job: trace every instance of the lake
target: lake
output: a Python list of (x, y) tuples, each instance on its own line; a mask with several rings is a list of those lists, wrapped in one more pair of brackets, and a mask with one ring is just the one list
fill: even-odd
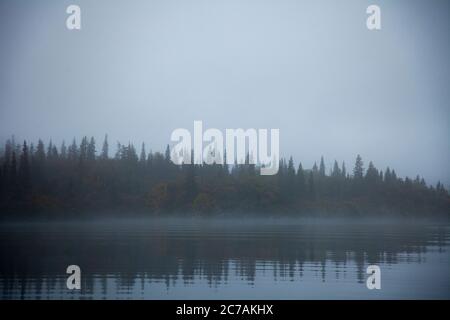
[[(357, 221), (245, 219), (240, 220), (172, 219), (119, 219), (111, 220), (56, 222), (2, 223), (0, 227), (0, 299), (310, 299), (450, 299), (450, 262), (449, 247), (450, 229), (449, 224), (422, 222)], [(381, 290), (370, 290), (366, 288), (367, 266), (377, 264), (381, 270)], [(81, 267), (81, 290), (68, 290), (66, 268), (73, 264)]]

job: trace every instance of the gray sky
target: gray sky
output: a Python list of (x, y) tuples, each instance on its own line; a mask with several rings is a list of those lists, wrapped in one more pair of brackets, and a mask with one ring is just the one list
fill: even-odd
[[(143, 141), (154, 150), (163, 150), (173, 130), (182, 127), (193, 130), (193, 120), (202, 120), (205, 128), (280, 128), (281, 155), (291, 156), (308, 168), (323, 155), (329, 169), (334, 160), (345, 161), (349, 170), (357, 153), (361, 154), (366, 165), (372, 159), (378, 168), (394, 167), (401, 176), (422, 174), (430, 182), (443, 181), (450, 184), (450, 64), (450, 1), (372, 0), (319, 1), (287, 0), (228, 0), (80, 1), (46, 1), (0, 0), (0, 139), (4, 140), (14, 134), (17, 139), (67, 141), (83, 135), (96, 136), (99, 147), (105, 133), (109, 133), (110, 143), (134, 141), (138, 146)], [(82, 9), (82, 31), (70, 31), (65, 28), (66, 6), (77, 3)], [(371, 3), (381, 6), (382, 31), (369, 31), (366, 27), (366, 9)]]

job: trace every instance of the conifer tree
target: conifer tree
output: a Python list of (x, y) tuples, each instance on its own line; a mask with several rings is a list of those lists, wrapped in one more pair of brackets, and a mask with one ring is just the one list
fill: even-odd
[(311, 200), (315, 200), (316, 195), (314, 179), (314, 175), (312, 171), (311, 171), (309, 175), (308, 181), (309, 189), (309, 193)]
[(29, 157), (27, 143), (26, 145), (26, 141), (24, 141), (23, 146), (22, 153), (20, 157), (19, 172), (20, 179), (20, 184), (23, 192), (25, 192), (29, 190), (31, 184), (30, 171)]
[(95, 141), (94, 137), (91, 137), (90, 141), (87, 147), (87, 152), (86, 156), (88, 161), (90, 162), (94, 162), (96, 157), (96, 148)]
[(88, 140), (86, 136), (84, 136), (80, 145), (79, 152), (79, 158), (80, 162), (87, 160), (88, 146)]
[(146, 158), (145, 143), (143, 142), (141, 147), (141, 151), (139, 160), (141, 164), (145, 164), (146, 160), (147, 156)]
[(315, 175), (317, 175), (319, 171), (318, 172), (318, 168), (316, 163), (315, 161), (312, 169), (312, 173)]
[(46, 157), (45, 154), (44, 145), (43, 141), (39, 139), (35, 156), (37, 161), (39, 165), (43, 165)]
[(102, 160), (107, 160), (109, 156), (109, 148), (108, 139), (108, 135), (105, 135), (105, 136), (102, 148), (101, 157)]
[(79, 156), (79, 150), (76, 141), (76, 139), (74, 138), (71, 145), (69, 146), (68, 151), (68, 158), (69, 160), (74, 162), (74, 161), (78, 160)]
[(332, 174), (332, 177), (336, 178), (340, 176), (341, 176), (341, 172), (339, 168), (339, 166), (336, 160), (334, 162), (333, 170), (331, 176)]
[(363, 177), (364, 171), (363, 166), (363, 162), (361, 156), (358, 154), (356, 159), (354, 168), (353, 173), (355, 179), (362, 179)]
[(298, 167), (297, 174), (297, 189), (300, 195), (301, 196), (303, 197), (304, 196), (305, 188), (305, 174), (301, 163), (300, 162)]
[(345, 179), (347, 175), (346, 169), (345, 162), (342, 162), (342, 167), (341, 174), (342, 172), (342, 177)]
[(170, 148), (168, 144), (165, 151), (165, 155), (164, 157), (166, 162), (169, 163), (171, 162), (170, 157)]
[(66, 159), (67, 157), (67, 148), (65, 144), (65, 141), (63, 140), (60, 150), (60, 155), (61, 159)]
[(9, 183), (11, 186), (13, 191), (15, 188), (17, 180), (17, 165), (16, 156), (16, 152), (14, 149), (12, 153), (12, 157), (9, 175)]
[(367, 182), (369, 186), (373, 186), (376, 182), (378, 180), (379, 176), (377, 169), (376, 169), (371, 161), (370, 160), (369, 165), (366, 174), (365, 179)]
[(319, 169), (319, 173), (321, 177), (324, 177), (325, 175), (326, 170), (325, 168), (324, 159), (322, 155), (321, 157)]

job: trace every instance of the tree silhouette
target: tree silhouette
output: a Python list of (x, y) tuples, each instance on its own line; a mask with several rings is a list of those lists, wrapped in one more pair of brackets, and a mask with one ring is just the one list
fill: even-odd
[(108, 135), (105, 135), (105, 136), (102, 148), (101, 156), (100, 156), (102, 160), (104, 160), (108, 159), (109, 155), (109, 148), (108, 139)]
[(364, 171), (363, 166), (363, 162), (361, 156), (358, 154), (356, 159), (354, 168), (353, 173), (353, 175), (356, 180), (364, 178), (363, 177)]
[[(309, 215), (318, 214), (338, 215), (343, 214), (374, 216), (400, 214), (404, 216), (417, 216), (426, 215), (447, 216), (450, 211), (450, 198), (444, 185), (440, 182), (434, 186), (428, 185), (418, 174), (414, 179), (397, 177), (395, 170), (388, 167), (385, 171), (379, 170), (370, 161), (365, 175), (361, 156), (357, 155), (352, 176), (348, 175), (344, 162), (340, 168), (336, 160), (327, 176), (324, 161), (320, 158), (320, 169), (315, 162), (311, 169), (305, 169), (300, 162), (296, 171), (293, 158), (280, 159), (278, 175), (261, 177), (259, 165), (251, 164), (249, 153), (244, 164), (235, 164), (229, 167), (225, 164), (185, 164), (177, 166), (171, 162), (169, 146), (164, 153), (150, 151), (147, 156), (144, 143), (138, 156), (132, 142), (125, 145), (118, 143), (113, 159), (108, 156), (108, 144), (106, 135), (100, 157), (96, 156), (95, 140), (83, 137), (79, 148), (74, 138), (66, 151), (64, 142), (59, 150), (52, 142), (46, 148), (42, 140), (38, 141), (36, 149), (25, 141), (22, 146), (14, 144), (14, 139), (8, 139), (0, 155), (0, 215), (24, 213), (37, 217), (53, 212), (66, 216), (118, 212), (141, 212), (145, 214), (193, 214), (240, 213)], [(224, 159), (228, 156), (223, 152)]]
[(20, 155), (19, 174), (20, 178), (19, 180), (20, 182), (21, 192), (25, 193), (29, 191), (31, 186), (30, 168), (29, 159), (28, 149), (26, 141), (24, 141), (23, 145), (22, 154)]
[(319, 171), (320, 176), (323, 177), (325, 176), (325, 170), (326, 172), (324, 161), (324, 159), (322, 155), (321, 157)]

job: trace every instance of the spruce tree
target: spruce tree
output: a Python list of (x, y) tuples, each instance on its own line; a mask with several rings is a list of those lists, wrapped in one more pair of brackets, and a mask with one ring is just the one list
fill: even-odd
[(315, 161), (312, 169), (312, 173), (316, 175), (318, 172), (318, 168), (316, 163)]
[(108, 135), (105, 135), (105, 136), (102, 148), (101, 156), (100, 156), (102, 160), (107, 160), (109, 156), (109, 148), (108, 139)]
[(84, 136), (80, 145), (79, 152), (79, 158), (80, 162), (85, 162), (83, 161), (87, 160), (88, 146), (88, 140), (86, 136)]
[(366, 174), (365, 178), (369, 186), (375, 184), (379, 177), (378, 171), (374, 166), (372, 162), (370, 160), (369, 165)]
[(9, 175), (9, 183), (11, 187), (11, 190), (15, 190), (15, 188), (17, 181), (17, 169), (16, 152), (17, 151), (13, 150), (12, 155), (10, 170)]
[(96, 157), (96, 150), (95, 141), (94, 137), (91, 137), (90, 141), (87, 147), (86, 157), (89, 162), (94, 162)]
[(145, 164), (146, 160), (147, 156), (146, 158), (145, 144), (143, 141), (141, 148), (140, 158), (139, 160), (141, 164)]
[(65, 144), (65, 141), (63, 140), (60, 150), (60, 158), (62, 159), (66, 159), (67, 157), (67, 148)]
[(356, 159), (354, 168), (353, 173), (355, 179), (362, 179), (363, 177), (364, 171), (363, 166), (363, 162), (361, 156), (358, 154)]
[(165, 151), (165, 157), (164, 157), (166, 162), (169, 163), (171, 162), (170, 157), (170, 148), (168, 144)]
[(291, 200), (295, 195), (295, 186), (296, 176), (294, 164), (292, 156), (291, 156), (288, 162), (287, 173), (286, 180), (287, 178), (286, 185), (286, 192), (290, 201)]
[(325, 168), (324, 159), (322, 155), (321, 157), (319, 169), (319, 173), (321, 177), (324, 177), (325, 175), (326, 170)]
[(311, 200), (315, 200), (316, 195), (314, 179), (314, 175), (312, 171), (311, 171), (309, 175), (308, 181), (309, 191), (309, 195), (311, 199)]
[(298, 167), (297, 174), (297, 181), (296, 186), (297, 184), (297, 190), (300, 195), (300, 196), (304, 196), (305, 186), (305, 174), (301, 163), (300, 162)]
[(44, 145), (43, 141), (39, 139), (37, 147), (35, 156), (37, 161), (39, 165), (43, 165), (46, 157), (45, 154)]
[(76, 140), (74, 137), (72, 143), (69, 147), (68, 150), (68, 160), (75, 162), (79, 157), (79, 150), (77, 145)]
[(341, 174), (342, 172), (342, 177), (345, 179), (347, 175), (346, 169), (345, 162), (342, 162), (342, 169)]
[(332, 174), (332, 177), (336, 178), (340, 176), (341, 174), (339, 167), (339, 166), (336, 160), (334, 162), (333, 170), (331, 176)]
[(19, 170), (19, 175), (20, 179), (19, 179), (22, 190), (22, 191), (27, 192), (29, 189), (31, 185), (30, 170), (29, 158), (28, 149), (26, 141), (24, 141), (23, 146), (22, 153), (20, 157)]

